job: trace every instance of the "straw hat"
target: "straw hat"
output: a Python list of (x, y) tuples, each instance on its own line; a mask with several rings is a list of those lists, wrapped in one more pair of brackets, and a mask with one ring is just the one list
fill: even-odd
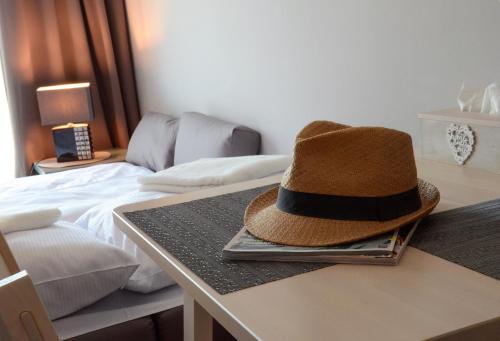
[(411, 138), (408, 134), (395, 130), (378, 127), (352, 127), (326, 121), (315, 121), (303, 128), (296, 138), (292, 165), (285, 172), (280, 186), (267, 191), (253, 200), (246, 209), (244, 222), (247, 230), (258, 238), (276, 243), (300, 246), (311, 246), (332, 245), (359, 240), (397, 229), (402, 226), (415, 221), (429, 214), (439, 201), (439, 192), (437, 188), (424, 180), (418, 179), (414, 157)]

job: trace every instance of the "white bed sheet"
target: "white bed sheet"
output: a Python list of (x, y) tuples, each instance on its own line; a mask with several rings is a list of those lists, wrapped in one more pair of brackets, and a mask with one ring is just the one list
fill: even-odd
[(59, 208), (62, 213), (61, 220), (72, 222), (87, 230), (98, 239), (117, 246), (135, 257), (141, 265), (131, 278), (126, 288), (144, 293), (159, 289), (174, 283), (160, 268), (115, 226), (112, 216), (112, 209), (123, 204), (158, 198), (170, 194), (155, 192), (139, 192), (138, 176), (142, 176), (153, 173), (149, 169), (124, 162), (94, 166), (45, 175), (20, 178), (0, 185), (0, 214), (44, 208)]
[(139, 187), (136, 177), (154, 173), (148, 169), (123, 162), (92, 166), (85, 168), (44, 175), (18, 178), (12, 181), (0, 185), (0, 213), (31, 210), (43, 208), (59, 208), (62, 213), (61, 220), (72, 222), (76, 221), (85, 211), (105, 201), (127, 193), (137, 191)]

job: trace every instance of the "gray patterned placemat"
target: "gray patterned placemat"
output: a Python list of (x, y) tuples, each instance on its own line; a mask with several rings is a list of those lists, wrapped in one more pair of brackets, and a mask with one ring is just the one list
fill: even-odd
[[(124, 213), (128, 219), (179, 260), (219, 293), (224, 294), (333, 265), (329, 263), (264, 262), (242, 261), (235, 262), (222, 259), (222, 249), (242, 227), (245, 208), (252, 199), (272, 186), (267, 186), (153, 209)], [(410, 245), (434, 255), (500, 280), (500, 199), (435, 214), (428, 217), (420, 224), (411, 241)]]
[(421, 222), (411, 241), (410, 245), (426, 252), (494, 278), (500, 280), (500, 199), (481, 203), (434, 214), (429, 216)]
[(322, 263), (266, 262), (242, 261), (235, 262), (222, 260), (222, 251), (225, 246), (243, 226), (243, 217), (245, 209), (252, 199), (272, 186), (267, 186), (249, 190), (152, 209), (125, 213), (126, 217), (140, 229), (164, 248), (220, 294), (224, 294), (296, 275), (332, 265)]

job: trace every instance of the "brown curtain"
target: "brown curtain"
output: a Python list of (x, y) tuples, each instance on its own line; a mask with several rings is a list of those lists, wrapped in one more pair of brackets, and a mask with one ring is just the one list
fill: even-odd
[(96, 150), (114, 147), (127, 148), (129, 137), (138, 122), (140, 117), (133, 70), (133, 64), (129, 40), (125, 0), (0, 0), (1, 53), (7, 92), (15, 138), (16, 152), (16, 172), (18, 176), (25, 175), (34, 161), (55, 155), (50, 128), (41, 126), (35, 91), (39, 86), (62, 83), (90, 81), (94, 103), (95, 120), (90, 122), (94, 144)]

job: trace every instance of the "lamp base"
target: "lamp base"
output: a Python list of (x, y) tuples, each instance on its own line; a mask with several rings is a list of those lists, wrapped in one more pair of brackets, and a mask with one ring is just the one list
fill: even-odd
[(52, 132), (56, 151), (57, 162), (66, 162), (84, 160), (90, 160), (94, 158), (94, 155), (90, 130), (89, 124), (84, 123), (79, 124), (69, 124), (52, 128)]

